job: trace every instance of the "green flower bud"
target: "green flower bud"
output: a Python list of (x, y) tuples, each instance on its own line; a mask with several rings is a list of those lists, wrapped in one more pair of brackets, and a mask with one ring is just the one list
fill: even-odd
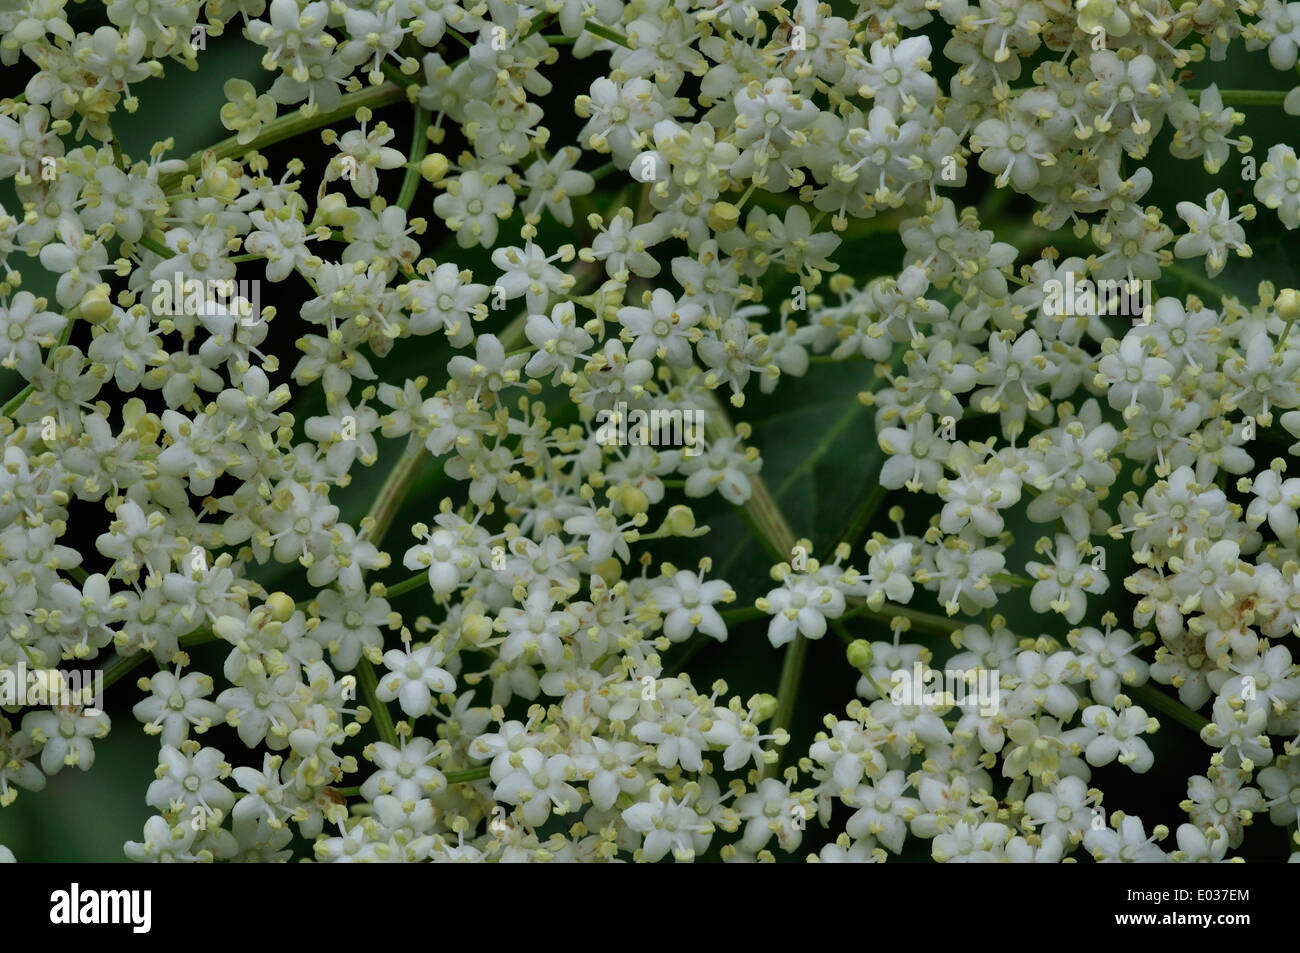
[(846, 654), (850, 665), (860, 671), (866, 670), (871, 664), (873, 660), (873, 653), (869, 643), (864, 640), (858, 639), (848, 645)]

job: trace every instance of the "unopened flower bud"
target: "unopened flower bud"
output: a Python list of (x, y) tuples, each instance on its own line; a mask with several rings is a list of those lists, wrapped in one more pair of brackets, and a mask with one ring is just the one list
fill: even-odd
[(449, 167), (449, 163), (445, 155), (438, 153), (433, 153), (426, 156), (421, 162), (419, 171), (422, 177), (427, 181), (433, 182), (444, 177)]
[(630, 516), (645, 513), (649, 508), (650, 503), (647, 494), (641, 489), (634, 487), (627, 487), (621, 492), (620, 499), (624, 509)]
[(286, 592), (278, 591), (270, 595), (266, 600), (266, 605), (269, 610), (274, 621), (282, 623), (286, 622), (292, 617), (295, 607), (293, 599)]
[(775, 715), (778, 705), (776, 697), (770, 694), (763, 693), (752, 696), (749, 700), (749, 707), (756, 712), (755, 720), (759, 722), (765, 721)]
[(595, 573), (603, 579), (608, 585), (613, 586), (621, 579), (622, 564), (616, 557), (612, 557), (595, 567)]
[(1275, 302), (1275, 310), (1279, 317), (1288, 322), (1293, 321), (1300, 317), (1300, 292), (1293, 288), (1285, 288), (1278, 293)]
[(864, 640), (858, 639), (848, 645), (846, 654), (850, 665), (861, 671), (867, 669), (873, 661), (873, 653), (869, 643)]
[(671, 507), (666, 516), (663, 524), (668, 533), (675, 536), (688, 536), (692, 534), (696, 526), (695, 516), (692, 510), (684, 505), (679, 504)]
[(86, 293), (81, 300), (79, 307), (81, 316), (90, 324), (97, 325), (107, 320), (113, 313), (113, 306), (105, 286), (99, 286)]
[(712, 206), (708, 215), (708, 223), (711, 229), (716, 232), (724, 232), (735, 228), (740, 218), (740, 211), (734, 204), (720, 200)]
[(461, 636), (464, 641), (472, 645), (480, 645), (491, 637), (493, 633), (492, 621), (482, 614), (468, 614), (461, 621)]

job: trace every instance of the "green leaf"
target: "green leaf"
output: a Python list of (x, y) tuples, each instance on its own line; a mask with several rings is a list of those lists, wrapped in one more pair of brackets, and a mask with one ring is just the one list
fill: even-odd
[(233, 27), (224, 36), (208, 38), (207, 49), (197, 53), (197, 69), (193, 71), (174, 61), (167, 61), (165, 77), (132, 85), (132, 91), (140, 98), (140, 106), (134, 114), (119, 109), (113, 116), (113, 128), (125, 152), (134, 160), (147, 159), (152, 145), (159, 140), (172, 137), (176, 143), (167, 158), (184, 158), (232, 134), (220, 122), (220, 109), (225, 102), (224, 83), (230, 78), (241, 78), (266, 87), (272, 77), (260, 68), (260, 59), (266, 50), (242, 38), (237, 28)]
[[(752, 398), (754, 413), (742, 415), (754, 428), (749, 444), (760, 449), (763, 461), (762, 473), (796, 537), (808, 537), (818, 553), (836, 542), (851, 520), (858, 505), (876, 486), (882, 458), (875, 436), (872, 410), (862, 405), (857, 395), (873, 383), (872, 365), (858, 360), (838, 364), (814, 365), (804, 379), (784, 379), (776, 396)], [(770, 562), (768, 554), (757, 546), (739, 518), (718, 523), (705, 542), (705, 548), (715, 556), (717, 574), (725, 577), (744, 595), (764, 589)]]

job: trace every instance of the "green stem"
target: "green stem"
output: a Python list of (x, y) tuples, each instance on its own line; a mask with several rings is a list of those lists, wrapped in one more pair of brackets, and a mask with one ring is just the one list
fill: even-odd
[[(360, 537), (380, 545), (406, 494), (417, 475), (428, 453), (421, 443), (413, 439), (388, 477), (363, 522)], [(391, 745), (397, 745), (398, 741), (391, 712), (377, 696), (378, 679), (373, 665), (364, 655), (358, 662), (356, 670), (358, 682), (368, 707), (372, 712), (377, 732), (382, 740)]]
[(1283, 331), (1275, 344), (1274, 351), (1275, 355), (1281, 353), (1285, 346), (1295, 320), (1289, 320), (1285, 322)]
[[(422, 443), (412, 439), (403, 455), (388, 477), (362, 523), (360, 538), (380, 544), (428, 454)], [(372, 663), (363, 656), (357, 664), (357, 678), (368, 707), (372, 710), (377, 732), (382, 740), (394, 746), (398, 743), (391, 712), (377, 696), (378, 679)]]
[(1030, 587), (1036, 584), (1036, 580), (1010, 573), (996, 573), (990, 579), (996, 583), (1010, 585), (1014, 587)]
[(380, 545), (405, 496), (426, 458), (428, 453), (423, 444), (413, 439), (389, 475), (365, 519), (360, 537)]
[[(797, 633), (795, 639), (787, 646), (783, 662), (777, 693), (777, 707), (770, 730), (774, 732), (778, 729), (788, 730), (792, 720), (805, 666), (809, 641)], [(777, 748), (778, 761), (764, 765), (763, 777), (775, 776), (779, 770), (781, 749)]]
[(164, 192), (172, 192), (185, 174), (198, 174), (201, 170), (204, 156), (210, 153), (214, 160), (237, 158), (316, 129), (353, 117), (357, 109), (364, 107), (374, 110), (407, 99), (406, 87), (393, 83), (387, 83), (344, 95), (336, 109), (306, 117), (299, 111), (283, 116), (264, 126), (259, 134), (250, 142), (242, 145), (234, 135), (192, 155), (187, 161), (187, 169), (165, 178), (159, 183)]
[[(413, 60), (418, 64), (422, 62), (425, 50), (416, 38), (412, 35), (408, 34), (403, 39), (399, 48), (400, 52), (406, 57)], [(404, 83), (399, 83), (399, 85), (407, 85)]]
[(777, 549), (768, 535), (756, 520), (754, 513), (746, 505), (737, 511), (748, 532), (762, 547), (775, 562), (788, 562), (792, 555), (790, 551)]
[[(152, 653), (141, 650), (130, 656), (118, 656), (104, 668), (104, 688), (106, 689), (148, 660), (153, 658)], [(205, 625), (181, 637), (179, 641), (180, 648), (188, 648), (214, 641), (219, 638)]]
[(1184, 268), (1176, 264), (1171, 264), (1161, 269), (1161, 277), (1170, 276), (1186, 284), (1211, 296), (1213, 300), (1206, 302), (1218, 309), (1223, 299), (1237, 296), (1206, 277), (1190, 269)]
[[(753, 181), (734, 204), (734, 206), (738, 211), (743, 210), (745, 204), (749, 199), (757, 187), (757, 182)], [(813, 222), (809, 228), (815, 230), (817, 222)]]
[(733, 625), (739, 624), (768, 615), (754, 606), (744, 606), (724, 611), (719, 613), (725, 625), (729, 628)]
[(414, 575), (391, 587), (386, 587), (385, 598), (390, 600), (420, 587), (428, 585), (428, 573), (422, 572)]
[[(444, 777), (448, 784), (454, 784), (470, 782), (490, 777), (490, 766), (486, 765), (480, 767), (444, 772)], [(360, 786), (352, 786), (335, 789), (346, 798), (360, 797)]]
[[(35, 391), (36, 385), (30, 382), (0, 408), (0, 415), (10, 417), (18, 410)], [(57, 342), (46, 356), (45, 367), (52, 367), (54, 356), (61, 347), (66, 346), (70, 339), (75, 319), (69, 316)]]
[[(402, 73), (398, 66), (390, 61), (385, 60), (381, 62), (380, 69), (382, 74), (393, 84), (404, 88), (414, 82), (411, 78)], [(420, 58), (416, 58), (418, 63)]]
[(867, 610), (864, 605), (860, 610), (852, 610), (840, 618), (847, 618), (853, 614), (859, 614), (865, 618), (888, 624), (897, 618), (908, 619), (913, 630), (927, 632), (931, 634), (946, 636), (964, 627), (964, 624), (932, 614), (902, 606), (885, 605), (878, 611)]
[(588, 21), (583, 24), (584, 30), (609, 41), (615, 43), (628, 49), (634, 49), (626, 36), (616, 31), (602, 25)]
[[(794, 534), (761, 475), (756, 474), (750, 478), (752, 495), (742, 508), (742, 517), (760, 542), (781, 561), (789, 561), (796, 540)], [(793, 715), (807, 656), (807, 640), (799, 633), (786, 648), (777, 692), (777, 708), (770, 729), (774, 734), (779, 729), (788, 730)], [(706, 432), (711, 439), (729, 438), (736, 435), (725, 410), (715, 394), (707, 391), (706, 398), (710, 405), (706, 410)], [(763, 777), (773, 776), (779, 771), (781, 750), (777, 748), (778, 760), (763, 767)]]
[(554, 15), (546, 14), (537, 18), (532, 24), (529, 29), (521, 38), (521, 40), (526, 39), (539, 32), (552, 21)]
[(878, 611), (871, 611), (865, 603), (860, 603), (831, 622), (837, 633), (846, 644), (850, 644), (855, 638), (842, 623), (854, 618), (859, 617), (885, 625), (891, 629), (895, 619), (907, 619), (911, 625), (909, 632), (922, 632), (939, 636), (950, 636), (952, 632), (962, 628), (962, 624), (927, 613), (905, 607), (885, 605)]
[(15, 412), (25, 403), (28, 398), (36, 389), (34, 383), (29, 383), (16, 394), (0, 408), (0, 415), (7, 417), (12, 417)]
[(780, 557), (781, 561), (789, 561), (796, 541), (794, 535), (768, 488), (764, 480), (751, 480), (753, 492), (744, 509), (767, 543)]
[(1209, 720), (1150, 685), (1134, 686), (1121, 686), (1122, 693), (1130, 697), (1145, 708), (1167, 716), (1199, 735), (1202, 729), (1209, 724)]
[(489, 778), (490, 776), (490, 765), (483, 765), (483, 766), (462, 770), (445, 772), (444, 776), (449, 784), (462, 783)]
[(409, 162), (396, 204), (405, 211), (409, 210), (421, 178), (420, 165), (426, 154), (428, 146), (427, 130), (431, 119), (431, 113), (422, 106), (416, 105), (415, 112), (413, 137)]
[(139, 651), (135, 654), (130, 656), (118, 656), (103, 669), (104, 679), (103, 683), (105, 690), (152, 656), (149, 652)]
[(370, 661), (363, 656), (358, 662), (356, 671), (358, 683), (366, 700), (367, 706), (371, 710), (377, 732), (381, 740), (395, 747), (399, 746), (399, 741), (391, 714), (386, 704), (379, 700), (377, 696), (378, 679), (374, 667)]
[(175, 257), (176, 253), (164, 245), (153, 239), (148, 237), (142, 237), (135, 243), (151, 251), (165, 259)]
[[(665, 670), (665, 676), (675, 675), (683, 671), (693, 658), (703, 649), (716, 640), (701, 633), (696, 633), (687, 641), (684, 651)], [(767, 614), (753, 606), (746, 606), (724, 611), (719, 614), (728, 628), (761, 618), (766, 618)]]
[[(1281, 106), (1287, 94), (1285, 91), (1248, 90), (1240, 89), (1224, 89), (1219, 91), (1224, 106)], [(1193, 101), (1198, 102), (1204, 89), (1187, 89), (1187, 93)]]

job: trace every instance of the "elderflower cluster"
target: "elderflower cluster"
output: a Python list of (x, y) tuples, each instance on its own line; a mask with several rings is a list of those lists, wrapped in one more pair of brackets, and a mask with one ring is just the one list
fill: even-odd
[[(1290, 143), (1265, 144), (1257, 164), (1232, 93), (1202, 79), (1216, 62), (1254, 55), (1288, 74), (1297, 63), (1300, 5), (1272, 0), (847, 0), (358, 0), (115, 0), (101, 4), (7, 4), (0, 12), (0, 63), (20, 88), (0, 106), (0, 364), (8, 373), (0, 434), (0, 808), (62, 771), (114, 771), (96, 752), (112, 732), (141, 731), (158, 742), (157, 773), (139, 785), (153, 814), (124, 852), (133, 861), (771, 861), (781, 854), (814, 861), (1225, 861), (1253, 834), (1289, 844), (1300, 796), (1300, 675), (1289, 641), (1300, 633), (1300, 476), (1286, 476), (1300, 431), (1300, 291), (1262, 283), (1252, 301), (1215, 290), (1257, 236), (1300, 228), (1300, 161)], [(881, 462), (843, 492), (866, 503), (841, 539), (811, 539), (781, 511), (749, 413), (755, 400), (837, 364), (858, 371)], [(224, 81), (219, 119), (230, 138), (185, 156), (167, 136), (133, 156), (116, 131), (165, 82), (229, 44), (256, 49), (262, 73)], [(1188, 799), (1146, 820), (1103, 796), (1105, 779), (1155, 769), (1154, 731), (1178, 746)], [(702, 506), (736, 509), (774, 563), (767, 592), (729, 581)], [(718, 658), (783, 657), (780, 679), (747, 696), (690, 678), (689, 662), (704, 645)], [(1221, 177), (1224, 186), (1164, 208), (1150, 200), (1152, 147)], [(843, 639), (856, 698), (798, 691), (809, 641)], [(901, 242), (898, 261), (863, 263), (856, 241), (881, 230)], [(51, 698), (80, 669), (101, 674), (105, 698), (85, 687)], [(793, 712), (815, 706), (825, 730), (792, 736)], [(1253, 106), (1300, 115), (1300, 87)]]

